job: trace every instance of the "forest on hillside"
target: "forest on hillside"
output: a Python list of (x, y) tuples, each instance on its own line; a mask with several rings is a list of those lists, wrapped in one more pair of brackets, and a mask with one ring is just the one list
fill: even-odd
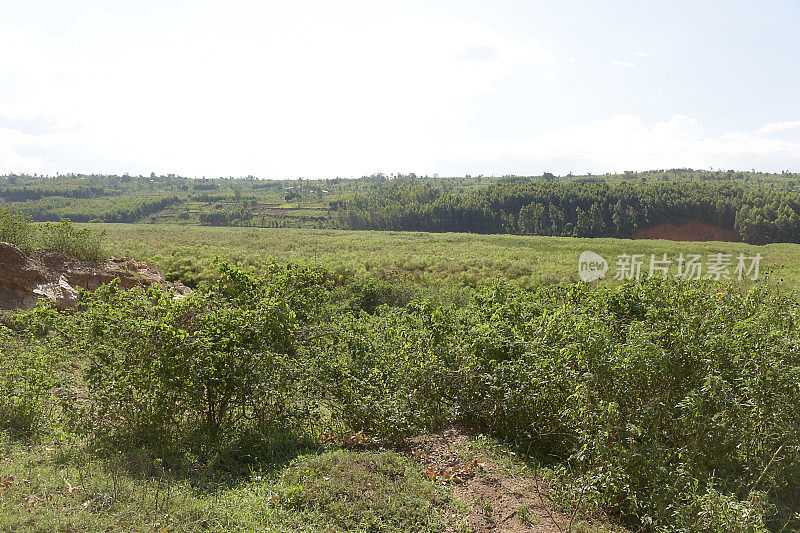
[(340, 227), (359, 229), (471, 232), (476, 233), (518, 233), (534, 235), (575, 237), (632, 237), (638, 230), (666, 223), (701, 222), (736, 231), (743, 241), (753, 244), (780, 242), (800, 242), (800, 192), (747, 187), (740, 183), (710, 182), (628, 183), (611, 184), (604, 182), (585, 181), (554, 183), (508, 180), (477, 191), (446, 193), (428, 184), (392, 183), (374, 187), (367, 192), (351, 194), (333, 204)]
[(665, 223), (701, 222), (735, 232), (742, 241), (753, 244), (800, 241), (800, 174), (678, 169), (635, 173), (557, 177), (547, 173), (540, 176), (488, 178), (483, 176), (456, 178), (425, 177), (412, 174), (378, 174), (358, 179), (294, 180), (261, 180), (251, 176), (245, 178), (191, 179), (178, 176), (130, 176), (68, 175), (53, 177), (14, 175), (0, 177), (0, 206), (38, 221), (54, 221), (67, 218), (75, 222), (138, 222), (196, 224), (215, 226), (294, 227), (443, 232), (502, 233), (576, 237), (633, 237), (638, 231)]

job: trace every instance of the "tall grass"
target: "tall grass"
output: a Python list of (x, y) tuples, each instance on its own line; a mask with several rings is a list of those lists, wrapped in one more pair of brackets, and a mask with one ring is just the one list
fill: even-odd
[[(578, 279), (578, 258), (584, 250), (594, 251), (608, 260), (611, 272), (619, 254), (644, 254), (649, 265), (650, 253), (659, 259), (665, 252), (673, 261), (680, 254), (731, 254), (734, 260), (740, 252), (750, 256), (761, 253), (761, 277), (768, 276), (790, 288), (800, 288), (800, 244), (776, 244), (761, 246), (722, 242), (678, 242), (659, 240), (604, 239), (439, 233), (326, 230), (273, 228), (227, 228), (187, 226), (148, 224), (87, 224), (80, 227), (107, 230), (107, 245), (111, 254), (128, 256), (157, 264), (169, 278), (191, 286), (212, 277), (211, 261), (214, 255), (240, 267), (260, 269), (271, 261), (321, 266), (339, 273), (440, 288), (449, 285), (472, 288), (499, 275), (526, 289)], [(603, 284), (613, 285), (619, 283), (607, 277)]]
[(37, 249), (44, 249), (57, 251), (81, 260), (97, 262), (105, 257), (103, 242), (105, 231), (96, 232), (88, 228), (78, 229), (68, 220), (64, 219), (57, 223), (34, 224), (23, 215), (9, 210), (0, 210), (0, 241), (12, 243), (27, 253)]

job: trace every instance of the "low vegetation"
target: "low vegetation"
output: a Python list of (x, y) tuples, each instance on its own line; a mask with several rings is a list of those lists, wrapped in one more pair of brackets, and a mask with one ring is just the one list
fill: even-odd
[[(430, 288), (432, 293), (453, 289), (472, 288), (498, 275), (525, 289), (578, 280), (578, 258), (583, 251), (591, 250), (603, 256), (609, 262), (609, 272), (603, 283), (611, 285), (619, 283), (613, 278), (616, 260), (620, 254), (642, 254), (646, 262), (641, 274), (646, 277), (651, 254), (659, 259), (665, 254), (674, 261), (680, 254), (729, 254), (734, 258), (740, 254), (751, 256), (761, 253), (760, 276), (791, 289), (800, 288), (800, 248), (791, 244), (756, 246), (739, 243), (707, 242), (683, 242), (619, 239), (580, 239), (556, 237), (340, 230), (182, 227), (179, 232), (174, 225), (91, 224), (79, 227), (107, 232), (106, 245), (111, 254), (130, 256), (160, 265), (169, 279), (193, 286), (214, 276), (213, 258), (217, 256), (243, 269), (258, 272), (271, 262), (289, 262), (311, 266), (323, 266), (346, 279), (374, 278), (390, 282), (394, 287)], [(672, 275), (677, 272), (673, 264)]]
[(434, 532), (443, 531), (460, 518), (462, 511), (443, 490), (425, 477), (415, 463), (393, 452), (369, 452), (316, 449), (307, 453), (290, 446), (283, 449), (289, 454), (270, 471), (252, 471), (231, 487), (199, 490), (192, 480), (176, 476), (158, 461), (136, 462), (129, 457), (99, 458), (75, 440), (61, 440), (54, 443), (30, 445), (3, 438), (0, 442), (2, 477), (0, 481), (0, 530), (26, 532), (62, 531), (71, 533), (119, 531), (130, 532), (296, 532), (343, 531)]
[(0, 384), (12, 383), (0, 405), (2, 440), (3, 525), (21, 530), (85, 530), (111, 526), (128, 530), (249, 530), (259, 524), (275, 529), (436, 531), (458, 526), (459, 507), (413, 463), (394, 452), (331, 451), (320, 434), (358, 432), (390, 448), (412, 436), (455, 424), (469, 427), (505, 442), (551, 482), (553, 499), (586, 517), (607, 516), (632, 528), (657, 531), (786, 531), (798, 529), (800, 462), (800, 355), (797, 300), (769, 285), (751, 287), (656, 279), (613, 287), (561, 284), (526, 291), (499, 278), (448, 298), (351, 279), (322, 268), (272, 265), (256, 276), (218, 262), (213, 276), (188, 297), (178, 300), (158, 289), (121, 291), (113, 284), (93, 294), (84, 292), (78, 312), (59, 312), (44, 304), (31, 313), (4, 317)]
[(37, 249), (44, 249), (57, 251), (78, 259), (89, 261), (100, 261), (104, 256), (102, 245), (104, 232), (96, 232), (86, 228), (78, 229), (69, 220), (64, 219), (56, 223), (33, 224), (30, 219), (19, 213), (8, 210), (0, 210), (0, 241), (12, 243), (27, 252)]

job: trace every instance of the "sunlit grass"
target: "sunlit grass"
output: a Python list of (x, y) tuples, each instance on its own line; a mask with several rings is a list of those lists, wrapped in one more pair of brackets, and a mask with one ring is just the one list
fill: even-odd
[(426, 478), (417, 464), (393, 452), (367, 452), (336, 450), (299, 456), (295, 460), (268, 473), (254, 472), (235, 486), (209, 491), (194, 486), (190, 479), (181, 478), (155, 464), (145, 468), (122, 457), (103, 461), (81, 441), (70, 439), (37, 444), (24, 444), (0, 437), (0, 530), (20, 532), (122, 532), (341, 531), (442, 531), (458, 510), (445, 491)]
[(356, 231), (276, 228), (228, 228), (147, 224), (95, 224), (90, 227), (108, 231), (107, 246), (112, 254), (132, 256), (140, 260), (154, 262), (167, 272), (181, 269), (176, 265), (182, 262), (197, 275), (210, 265), (212, 257), (216, 255), (245, 267), (258, 267), (269, 261), (294, 262), (323, 266), (346, 273), (412, 281), (425, 285), (453, 284), (467, 287), (500, 274), (525, 287), (578, 279), (578, 257), (583, 250), (591, 250), (605, 257), (612, 269), (620, 253), (645, 254), (648, 263), (651, 253), (659, 257), (664, 253), (674, 260), (679, 253), (708, 255), (714, 253), (762, 255), (761, 272), (790, 288), (800, 287), (800, 244), (774, 244), (762, 246), (722, 242), (678, 242), (658, 240), (599, 239), (446, 233)]

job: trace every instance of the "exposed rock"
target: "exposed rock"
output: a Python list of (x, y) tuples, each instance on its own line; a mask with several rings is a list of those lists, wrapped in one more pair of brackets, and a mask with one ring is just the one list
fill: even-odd
[(145, 287), (157, 284), (174, 291), (179, 295), (185, 295), (192, 291), (181, 283), (171, 283), (166, 281), (163, 273), (154, 264), (143, 264), (128, 258), (113, 258), (103, 263), (95, 264), (74, 259), (64, 254), (52, 251), (39, 251), (27, 255), (13, 244), (0, 242), (0, 309), (32, 309), (40, 298), (52, 299), (59, 308), (73, 308), (77, 303), (77, 289), (96, 290), (100, 286), (118, 278), (121, 288)]
[(31, 291), (40, 297), (48, 298), (54, 301), (57, 307), (62, 308), (70, 308), (76, 306), (78, 299), (78, 293), (69, 283), (63, 274), (59, 277), (58, 281), (38, 286)]

